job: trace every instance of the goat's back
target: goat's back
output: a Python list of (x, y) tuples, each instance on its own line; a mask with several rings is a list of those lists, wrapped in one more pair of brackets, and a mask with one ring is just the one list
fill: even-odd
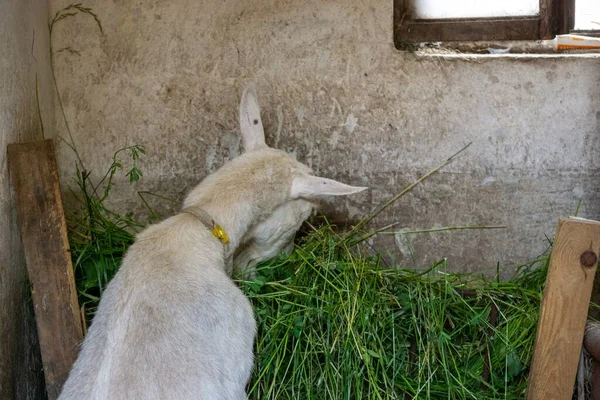
[(255, 323), (250, 302), (223, 271), (222, 250), (219, 243), (202, 229), (185, 232), (169, 229), (169, 219), (143, 235), (129, 250), (119, 271), (106, 289), (79, 356), (61, 394), (60, 400), (103, 399), (119, 400), (148, 399), (246, 399), (244, 390), (252, 368), (253, 361), (252, 348), (255, 330)]

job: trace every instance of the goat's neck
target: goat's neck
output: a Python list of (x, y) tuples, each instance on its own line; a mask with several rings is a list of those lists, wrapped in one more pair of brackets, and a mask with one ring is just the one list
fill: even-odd
[(214, 204), (206, 204), (200, 207), (208, 213), (215, 223), (220, 225), (225, 231), (229, 239), (225, 249), (225, 258), (231, 256), (240, 243), (243, 237), (251, 226), (258, 222), (259, 216), (253, 214), (251, 207), (239, 205), (233, 207), (223, 208), (222, 205)]

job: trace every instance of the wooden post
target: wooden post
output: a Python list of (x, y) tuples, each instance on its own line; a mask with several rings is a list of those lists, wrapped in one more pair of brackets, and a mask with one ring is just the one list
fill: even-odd
[(592, 288), (598, 261), (598, 253), (600, 249), (600, 222), (576, 218), (560, 219), (553, 247), (541, 308), (534, 353), (529, 381), (527, 400), (571, 400), (581, 351)]
[(82, 326), (78, 304), (71, 260), (68, 250), (67, 230), (63, 209), (58, 171), (55, 158), (52, 139), (30, 143), (14, 144), (8, 146), (8, 161), (15, 198), (21, 237), (31, 289), (47, 391), (49, 400), (56, 400), (78, 353), (78, 348), (83, 338)]
[(591, 380), (592, 378), (591, 391), (590, 400), (600, 400), (600, 362), (594, 359), (592, 361), (592, 373)]
[(583, 345), (585, 349), (592, 358), (591, 391), (591, 395), (590, 400), (600, 400), (600, 323), (588, 321), (586, 327)]

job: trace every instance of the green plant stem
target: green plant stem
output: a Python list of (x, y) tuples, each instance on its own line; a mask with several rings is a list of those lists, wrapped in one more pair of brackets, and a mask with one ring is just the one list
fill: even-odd
[(505, 229), (507, 226), (452, 226), (417, 230), (405, 231), (386, 231), (391, 227), (395, 226), (399, 223), (394, 223), (382, 228), (368, 233), (356, 239), (349, 242), (349, 246), (353, 246), (366, 240), (374, 236), (379, 235), (413, 234), (424, 233), (428, 233), (448, 231), (461, 230), (477, 230), (500, 229)]
[(409, 192), (416, 186), (424, 181), (451, 162), (460, 154), (468, 148), (473, 143), (470, 142), (460, 150), (418, 179), (412, 183), (396, 195), (375, 209), (375, 211), (363, 219), (355, 226), (350, 230), (346, 236), (346, 240), (354, 235), (380, 213)]

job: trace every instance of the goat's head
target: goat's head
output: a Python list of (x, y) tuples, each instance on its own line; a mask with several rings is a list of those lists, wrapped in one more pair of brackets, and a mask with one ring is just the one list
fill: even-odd
[[(342, 196), (360, 192), (367, 188), (350, 186), (328, 179), (311, 176), (312, 171), (304, 165), (296, 162), (299, 174), (293, 179), (290, 200), (283, 203), (270, 215), (252, 227), (246, 234), (233, 256), (233, 266), (236, 270), (243, 271), (248, 270), (252, 276), (252, 268), (261, 262), (274, 257), (283, 252), (289, 255), (293, 249), (293, 243), (296, 233), (303, 223), (318, 207), (317, 199), (326, 196)], [(265, 135), (256, 93), (253, 84), (244, 89), (240, 105), (240, 127), (244, 152), (255, 152), (268, 148), (265, 142)]]

